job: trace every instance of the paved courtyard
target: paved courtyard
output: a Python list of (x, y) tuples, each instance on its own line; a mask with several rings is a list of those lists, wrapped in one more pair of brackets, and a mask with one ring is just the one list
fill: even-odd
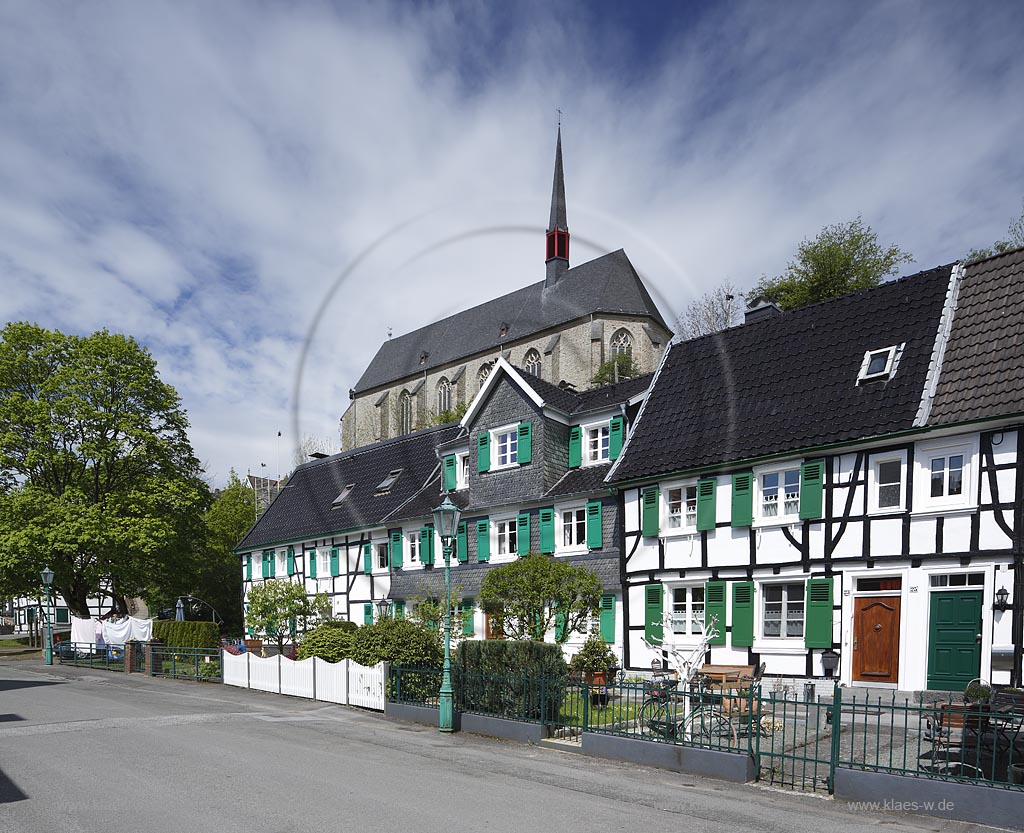
[(446, 737), (429, 728), (385, 721), (381, 716), (342, 707), (236, 689), (62, 667), (48, 669), (36, 662), (0, 662), (0, 833), (106, 833), (110, 831), (251, 833), (319, 830), (442, 833), (458, 830), (521, 833), (537, 830), (582, 831), (749, 831), (791, 833), (822, 830), (967, 831), (981, 828), (919, 815), (894, 815), (861, 810), (821, 798), (724, 783), (465, 734)]

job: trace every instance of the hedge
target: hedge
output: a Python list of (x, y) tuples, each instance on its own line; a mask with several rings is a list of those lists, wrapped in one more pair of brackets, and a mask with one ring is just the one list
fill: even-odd
[(186, 648), (219, 648), (221, 643), (219, 629), (216, 623), (209, 621), (190, 621), (158, 620), (153, 622), (153, 638), (168, 646)]
[(298, 648), (297, 655), (297, 660), (303, 660), (310, 657), (318, 657), (329, 662), (338, 662), (349, 657), (353, 636), (358, 627), (354, 622), (331, 621), (322, 624), (311, 631), (307, 632)]
[(553, 722), (559, 714), (566, 692), (568, 668), (560, 645), (535, 641), (485, 640), (471, 640), (460, 643), (455, 656), (455, 682), (458, 704), (461, 709), (514, 719)]

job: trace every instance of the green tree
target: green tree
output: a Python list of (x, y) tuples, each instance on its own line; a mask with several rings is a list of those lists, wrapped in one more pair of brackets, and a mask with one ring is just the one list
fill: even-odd
[(398, 665), (414, 667), (439, 667), (443, 658), (440, 634), (421, 622), (384, 617), (372, 623), (360, 627), (352, 636), (349, 658), (360, 665), (371, 666), (383, 661)]
[(626, 353), (618, 353), (612, 358), (602, 363), (599, 367), (592, 380), (592, 385), (601, 386), (632, 378), (639, 375), (639, 369), (631, 355)]
[(204, 517), (206, 538), (203, 549), (204, 555), (199, 564), (193, 594), (212, 605), (223, 619), (225, 629), (236, 633), (242, 629), (242, 582), (240, 562), (233, 549), (253, 523), (255, 505), (254, 491), (243, 484), (235, 472), (231, 469), (227, 486), (217, 495)]
[(763, 296), (786, 311), (851, 292), (876, 286), (887, 276), (897, 275), (899, 263), (911, 262), (914, 258), (894, 244), (887, 247), (879, 245), (877, 234), (858, 217), (854, 220), (824, 227), (814, 239), (806, 239), (800, 244), (795, 258), (788, 264), (784, 275), (772, 278), (764, 277), (745, 297), (748, 302)]
[(355, 623), (346, 621), (328, 621), (318, 626), (304, 636), (297, 652), (297, 659), (301, 660), (311, 657), (318, 657), (326, 661), (336, 663), (349, 657), (353, 637), (358, 627)]
[(1022, 212), (1009, 226), (1007, 231), (1008, 239), (995, 241), (992, 246), (972, 249), (964, 258), (964, 262), (971, 262), (1016, 249), (1024, 246), (1024, 201), (1022, 201)]
[(276, 642), (278, 651), (282, 651), (285, 640), (289, 638), (294, 642), (298, 634), (306, 631), (313, 620), (328, 619), (330, 614), (330, 600), (322, 593), (310, 598), (302, 585), (284, 579), (263, 581), (255, 584), (248, 593), (245, 619), (248, 626), (254, 630), (255, 634), (267, 640)]
[(188, 421), (175, 390), (160, 379), (154, 358), (132, 338), (103, 330), (87, 336), (68, 335), (26, 323), (8, 323), (0, 333), (0, 569), (6, 591), (33, 594), (40, 588), (39, 573), (48, 563), (55, 573), (54, 586), (76, 616), (88, 616), (87, 597), (105, 594), (116, 612), (127, 613), (126, 598), (173, 580), (175, 575), (191, 570), (203, 532), (202, 516), (210, 496), (187, 436)]
[(598, 612), (602, 586), (596, 575), (584, 566), (569, 564), (542, 554), (529, 553), (524, 557), (490, 570), (483, 580), (480, 593), (481, 605), (491, 618), (493, 624), (511, 639), (528, 639), (543, 641), (550, 630), (554, 629), (556, 642), (562, 643), (574, 632), (583, 633), (589, 620)]

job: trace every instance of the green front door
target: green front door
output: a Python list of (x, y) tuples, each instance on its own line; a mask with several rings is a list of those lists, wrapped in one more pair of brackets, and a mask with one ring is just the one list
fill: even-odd
[(932, 592), (930, 606), (928, 689), (954, 691), (961, 690), (980, 673), (982, 590)]

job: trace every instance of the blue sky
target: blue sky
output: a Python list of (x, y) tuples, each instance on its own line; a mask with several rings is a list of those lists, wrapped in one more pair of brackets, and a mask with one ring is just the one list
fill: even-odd
[[(783, 268), (801, 240), (826, 225), (862, 215), (885, 243), (896, 242), (916, 257), (905, 273), (955, 260), (970, 248), (1002, 238), (1024, 199), (1023, 116), (1024, 5), (1010, 2), (554, 4), (11, 3), (0, 7), (0, 313), (77, 333), (104, 327), (132, 334), (149, 347), (190, 413), (193, 444), (217, 484), (235, 469), (288, 469), (296, 436), (311, 434), (337, 441), (337, 420), (361, 371), (385, 338), (543, 277), (542, 232), (547, 220), (556, 108), (562, 108), (568, 211), (575, 263), (623, 246), (671, 320), (692, 299), (727, 278), (743, 289)], [(302, 346), (308, 342), (304, 375), (297, 377)]]

